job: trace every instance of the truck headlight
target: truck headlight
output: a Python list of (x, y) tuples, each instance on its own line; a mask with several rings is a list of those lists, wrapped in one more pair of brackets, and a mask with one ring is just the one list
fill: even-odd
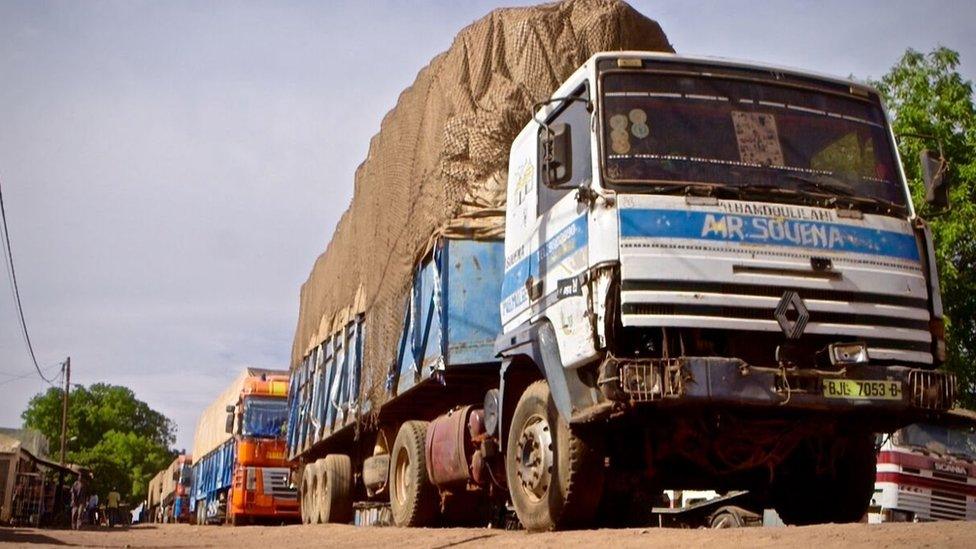
[(842, 366), (868, 363), (867, 345), (862, 342), (856, 342), (854, 343), (836, 343), (828, 345), (828, 354), (831, 364), (837, 366)]

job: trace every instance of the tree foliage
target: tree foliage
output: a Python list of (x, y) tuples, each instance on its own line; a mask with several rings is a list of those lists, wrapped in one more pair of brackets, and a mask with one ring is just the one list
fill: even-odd
[[(124, 497), (136, 501), (145, 497), (147, 483), (155, 473), (168, 465), (176, 453), (168, 449), (175, 441), (175, 426), (173, 422), (138, 399), (132, 391), (125, 387), (99, 383), (89, 387), (77, 386), (71, 390), (67, 435), (67, 458), (69, 462), (90, 467), (94, 473), (93, 486), (102, 496), (115, 487)], [(59, 455), (62, 405), (62, 391), (55, 387), (32, 398), (22, 416), (25, 426), (39, 430), (50, 440), (53, 455)]]
[[(976, 267), (976, 150), (976, 109), (973, 102), (972, 84), (958, 73), (959, 53), (940, 46), (928, 54), (909, 49), (892, 69), (875, 85), (885, 97), (893, 119), (893, 128), (896, 135), (918, 213), (930, 222), (933, 231), (947, 323), (947, 368), (959, 376), (962, 403), (971, 408), (976, 404)], [(937, 148), (937, 140), (942, 143), (944, 154), (950, 162), (949, 173), (951, 210), (941, 213), (933, 212), (924, 201), (924, 190), (920, 176), (919, 153), (924, 148)], [(936, 140), (913, 137), (909, 134), (932, 135)]]

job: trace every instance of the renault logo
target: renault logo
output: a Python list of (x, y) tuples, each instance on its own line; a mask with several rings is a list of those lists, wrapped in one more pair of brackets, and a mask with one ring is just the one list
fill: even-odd
[[(802, 336), (809, 318), (809, 313), (804, 303), (796, 291), (789, 290), (784, 293), (775, 310), (774, 317), (777, 321), (781, 329), (788, 339), (798, 339)], [(793, 314), (790, 314), (792, 308)]]

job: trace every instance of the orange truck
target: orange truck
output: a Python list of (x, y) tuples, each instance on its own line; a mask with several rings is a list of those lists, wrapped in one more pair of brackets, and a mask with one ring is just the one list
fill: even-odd
[(247, 524), (257, 522), (288, 522), (299, 519), (298, 491), (290, 484), (290, 465), (286, 457), (284, 433), (287, 426), (287, 405), (288, 377), (284, 372), (246, 369), (202, 415), (195, 435), (195, 451), (207, 450), (194, 465), (193, 485), (191, 505), (198, 524), (214, 523)]

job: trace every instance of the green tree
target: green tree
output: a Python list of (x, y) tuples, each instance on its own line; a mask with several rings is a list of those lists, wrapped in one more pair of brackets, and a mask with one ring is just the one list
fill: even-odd
[[(956, 373), (960, 382), (962, 403), (971, 408), (976, 406), (976, 260), (976, 144), (976, 109), (973, 102), (972, 83), (959, 75), (959, 53), (940, 46), (928, 54), (909, 49), (892, 69), (875, 85), (885, 97), (893, 119), (893, 128), (899, 139), (899, 147), (919, 215), (930, 222), (933, 231), (947, 323), (947, 369)], [(941, 141), (946, 156), (951, 162), (948, 173), (952, 186), (950, 192), (951, 210), (941, 213), (933, 212), (924, 201), (924, 191), (920, 176), (919, 153), (924, 148), (933, 148), (937, 144), (908, 134), (930, 135)]]
[[(175, 426), (173, 422), (138, 399), (129, 388), (99, 383), (86, 388), (79, 385), (72, 389), (69, 408), (67, 458), (69, 462), (90, 467), (94, 473), (93, 485), (102, 496), (114, 487), (126, 498), (136, 501), (145, 496), (147, 483), (154, 474), (169, 464), (176, 453), (168, 449), (175, 441)], [(60, 451), (60, 432), (62, 391), (54, 387), (32, 398), (22, 416), (25, 426), (39, 430), (51, 441), (52, 453), (57, 456)]]

